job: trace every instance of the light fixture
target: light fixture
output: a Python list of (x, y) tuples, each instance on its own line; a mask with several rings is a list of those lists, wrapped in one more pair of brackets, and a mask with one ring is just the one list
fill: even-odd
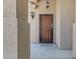
[(49, 4), (49, 1), (47, 0), (46, 3)]
[(36, 9), (37, 9), (39, 5), (35, 2), (31, 1), (29, 1), (30, 4), (28, 5), (30, 5)]
[(30, 12), (31, 14), (32, 19), (34, 19), (35, 15), (36, 14), (32, 11)]
[(37, 4), (38, 3), (42, 0), (37, 0)]
[(48, 10), (50, 2), (47, 0), (46, 3), (46, 7)]

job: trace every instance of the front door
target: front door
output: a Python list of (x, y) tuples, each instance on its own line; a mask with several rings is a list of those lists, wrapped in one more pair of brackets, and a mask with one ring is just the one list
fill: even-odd
[(39, 28), (40, 26), (40, 43), (53, 43), (53, 26), (52, 28), (53, 20), (53, 15), (51, 14), (41, 14), (39, 15), (40, 19), (39, 18), (40, 22), (39, 24), (40, 24)]

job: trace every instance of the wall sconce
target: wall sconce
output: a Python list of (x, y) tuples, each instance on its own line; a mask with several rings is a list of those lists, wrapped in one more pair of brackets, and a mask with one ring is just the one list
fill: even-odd
[(31, 16), (33, 20), (35, 16), (35, 13), (32, 11), (31, 12)]
[(37, 0), (39, 1), (36, 3), (37, 2), (29, 1), (29, 3), (30, 5), (36, 9), (37, 9), (39, 5), (38, 4), (36, 4), (41, 0)]
[(47, 10), (49, 7), (49, 5), (46, 5)]
[(46, 3), (46, 8), (49, 8), (49, 1), (47, 0)]
[(38, 5), (36, 5), (35, 8), (36, 10), (38, 7)]

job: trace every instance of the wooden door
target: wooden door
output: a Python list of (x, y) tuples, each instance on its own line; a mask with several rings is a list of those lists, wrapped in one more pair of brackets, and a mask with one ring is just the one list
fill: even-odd
[(53, 18), (53, 15), (51, 14), (41, 14), (39, 15), (40, 17), (40, 43), (53, 43), (53, 26), (52, 28), (53, 20), (52, 22)]

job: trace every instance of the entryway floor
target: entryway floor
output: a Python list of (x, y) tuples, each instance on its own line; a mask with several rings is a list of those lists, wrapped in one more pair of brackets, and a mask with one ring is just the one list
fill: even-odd
[(57, 48), (56, 44), (31, 44), (30, 48), (31, 46), (30, 55), (30, 59), (73, 59), (72, 54), (72, 50), (61, 50)]

